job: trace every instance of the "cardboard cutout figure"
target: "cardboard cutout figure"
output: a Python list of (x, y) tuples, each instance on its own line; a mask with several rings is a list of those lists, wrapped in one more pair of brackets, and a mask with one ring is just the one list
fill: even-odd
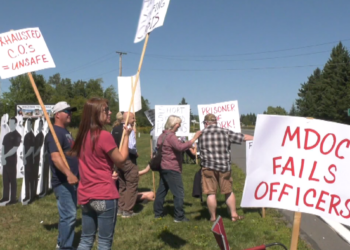
[(23, 178), (24, 173), (23, 156), (23, 139), (24, 131), (23, 120), (23, 116), (21, 115), (17, 115), (16, 117), (17, 121), (17, 125), (16, 128), (17, 132), (21, 135), (22, 141), (21, 139), (21, 143), (17, 151), (17, 179), (19, 178)]
[(17, 119), (14, 117), (9, 120), (10, 132), (4, 136), (2, 145), (2, 149), (1, 160), (3, 168), (3, 196), (0, 202), (0, 206), (3, 206), (13, 204), (17, 202), (16, 194), (17, 190), (17, 184), (16, 180), (17, 172), (17, 151), (21, 143), (21, 136), (16, 129)]
[(23, 150), (24, 158), (23, 156), (24, 170), (24, 178), (23, 180), (21, 197), (23, 198), (22, 202), (23, 206), (27, 204), (34, 199), (35, 195), (35, 182), (32, 177), (32, 173), (34, 170), (34, 154), (35, 138), (34, 134), (32, 130), (32, 120), (28, 118), (25, 124), (25, 130), (24, 135)]
[(34, 131), (35, 137), (34, 160), (34, 168), (33, 179), (35, 179), (35, 191), (37, 194), (37, 189), (39, 178), (39, 169), (41, 150), (43, 146), (44, 138), (43, 129), (44, 123), (43, 125), (43, 120), (44, 119), (40, 118), (35, 121)]
[[(8, 124), (8, 116), (9, 118), (8, 114), (4, 114), (1, 119), (1, 124), (0, 141), (0, 152), (2, 152), (2, 148), (3, 140), (4, 136), (9, 132), (10, 132), (10, 130)], [(2, 169), (3, 169), (1, 161), (0, 162), (0, 174), (2, 174)]]
[[(48, 190), (49, 169), (49, 161), (47, 151), (45, 147), (45, 143), (43, 143), (43, 144), (40, 151), (39, 170), (39, 180), (37, 190), (37, 194), (41, 197), (45, 196)], [(48, 132), (48, 125), (46, 121), (44, 121), (43, 126), (42, 133), (44, 137), (45, 138)], [(40, 126), (40, 121), (39, 123), (39, 128)]]

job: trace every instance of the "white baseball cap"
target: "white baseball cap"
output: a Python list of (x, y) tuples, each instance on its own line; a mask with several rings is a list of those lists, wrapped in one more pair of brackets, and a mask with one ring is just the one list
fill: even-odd
[(67, 102), (61, 101), (63, 102), (59, 102), (55, 104), (52, 110), (53, 112), (53, 114), (55, 114), (61, 111), (66, 110), (73, 111), (77, 111), (77, 108), (75, 107), (71, 107)]

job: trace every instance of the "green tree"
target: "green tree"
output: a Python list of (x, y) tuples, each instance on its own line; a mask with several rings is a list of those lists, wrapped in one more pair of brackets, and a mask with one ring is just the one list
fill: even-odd
[(320, 69), (316, 69), (312, 75), (308, 78), (308, 82), (302, 84), (298, 94), (299, 97), (296, 101), (297, 107), (301, 116), (307, 116), (342, 123), (350, 124), (350, 120), (345, 111), (349, 108), (350, 98), (350, 56), (349, 51), (345, 48), (341, 42), (333, 48), (329, 58), (322, 71)]
[(294, 103), (293, 103), (289, 113), (290, 116), (297, 116), (298, 114), (297, 110)]
[(280, 115), (287, 115), (287, 113), (285, 109), (279, 106), (276, 107), (268, 106), (267, 111), (264, 111), (264, 114)]
[(151, 125), (146, 116), (144, 113), (146, 111), (150, 109), (150, 105), (149, 101), (142, 96), (141, 95), (141, 99), (142, 109), (136, 113), (137, 126), (143, 127), (150, 126), (152, 126)]
[[(180, 105), (188, 105), (188, 104), (185, 99), (184, 96), (179, 104)], [(190, 120), (191, 122), (194, 118), (195, 120), (195, 118), (192, 113), (191, 108), (190, 110)], [(199, 120), (200, 119), (196, 120), (199, 121)]]

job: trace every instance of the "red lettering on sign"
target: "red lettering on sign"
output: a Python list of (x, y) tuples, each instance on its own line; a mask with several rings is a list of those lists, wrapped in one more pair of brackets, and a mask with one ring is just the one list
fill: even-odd
[(277, 165), (276, 162), (276, 160), (279, 160), (283, 158), (280, 156), (278, 157), (274, 157), (273, 160), (273, 174), (276, 174), (276, 170), (277, 168), (281, 168), (281, 165)]
[(333, 164), (331, 165), (330, 165), (328, 169), (329, 173), (333, 176), (333, 180), (330, 180), (326, 179), (325, 175), (324, 178), (324, 179), (326, 183), (330, 184), (334, 183), (336, 179), (335, 174), (331, 171), (334, 167), (335, 171), (337, 171), (337, 167)]
[(297, 137), (297, 144), (299, 149), (300, 147), (300, 129), (298, 126), (295, 130), (293, 134), (291, 134), (290, 126), (287, 126), (283, 140), (282, 144), (282, 148), (284, 146), (286, 138), (287, 138), (287, 134), (289, 136), (289, 140), (291, 141), (295, 138), (293, 137)]
[(315, 208), (322, 211), (325, 211), (325, 209), (321, 207), (320, 206), (321, 203), (325, 203), (325, 200), (321, 199), (323, 198), (323, 195), (329, 195), (329, 193), (324, 191), (321, 191), (321, 193), (319, 197), (318, 201)]
[(314, 181), (319, 182), (319, 179), (313, 178), (314, 173), (316, 169), (317, 163), (317, 161), (315, 161), (313, 165), (312, 171), (311, 172), (309, 178), (310, 181)]
[[(320, 146), (320, 152), (325, 155), (329, 154), (333, 149), (335, 147), (336, 141), (336, 136), (334, 134), (328, 133), (322, 140)], [(330, 134), (331, 135), (333, 139), (333, 143), (332, 146), (329, 151), (325, 152), (323, 148), (324, 143), (327, 138)]]
[(306, 201), (307, 195), (311, 192), (313, 192), (313, 198), (317, 197), (316, 196), (316, 190), (314, 189), (310, 189), (304, 194), (304, 198), (303, 201), (304, 199), (304, 204), (309, 207), (313, 207), (313, 204), (311, 204)]
[(350, 140), (346, 139), (345, 139), (341, 141), (338, 145), (336, 149), (335, 156), (336, 154), (336, 157), (340, 159), (344, 159), (344, 156), (339, 156), (339, 150), (342, 144), (346, 142), (347, 142), (346, 147), (347, 148), (349, 148), (350, 144)]
[(280, 183), (278, 182), (273, 182), (275, 183), (270, 183), (270, 193), (269, 200), (272, 200), (272, 196), (274, 192), (277, 192), (277, 189), (274, 189), (275, 184), (276, 185), (280, 185)]
[(348, 204), (349, 206), (350, 200), (349, 198), (347, 201), (346, 199), (345, 206), (348, 211), (348, 215), (345, 216), (342, 209), (340, 212), (340, 215), (345, 219), (349, 219), (350, 217), (350, 210)]
[[(337, 195), (331, 195), (331, 200), (328, 213), (331, 214), (333, 208), (334, 210), (337, 215), (338, 217), (339, 215), (339, 211), (338, 213), (337, 207), (341, 202), (341, 200), (339, 196)], [(337, 200), (335, 203), (335, 198), (337, 198)]]
[(284, 184), (278, 200), (279, 201), (281, 201), (282, 197), (284, 194), (288, 196), (290, 194), (285, 191), (286, 188), (290, 188), (293, 189), (293, 186), (286, 184)]
[[(259, 200), (263, 199), (266, 195), (268, 191), (268, 184), (265, 182), (261, 182), (257, 187), (255, 193), (255, 199)], [(258, 197), (258, 192), (260, 188), (264, 183), (265, 187), (265, 192), (262, 196)]]
[[(291, 171), (292, 176), (295, 176), (294, 168), (294, 164), (293, 157), (289, 157), (289, 158), (281, 174), (284, 175), (284, 173), (286, 170)], [(290, 163), (290, 168), (288, 168), (288, 166)]]
[[(304, 149), (307, 150), (309, 150), (315, 148), (318, 144), (320, 140), (320, 136), (318, 132), (312, 129), (305, 129), (306, 134), (305, 137)], [(309, 132), (310, 132), (314, 133), (317, 137), (317, 140), (315, 144), (311, 146), (308, 146)]]

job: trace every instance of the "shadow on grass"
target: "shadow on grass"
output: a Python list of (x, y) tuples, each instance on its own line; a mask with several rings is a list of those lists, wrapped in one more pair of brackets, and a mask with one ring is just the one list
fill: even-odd
[[(47, 230), (49, 231), (53, 229), (58, 229), (58, 223), (55, 223), (51, 224), (43, 224), (43, 227)], [(80, 218), (76, 220), (75, 227), (79, 227), (81, 225), (82, 221)]]
[(174, 249), (178, 249), (187, 244), (187, 241), (176, 235), (166, 230), (163, 230), (158, 236), (164, 243)]

